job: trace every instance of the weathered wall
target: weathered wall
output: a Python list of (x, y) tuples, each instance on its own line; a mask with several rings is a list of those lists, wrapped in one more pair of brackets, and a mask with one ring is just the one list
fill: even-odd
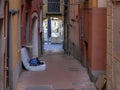
[[(18, 38), (19, 38), (20, 34), (19, 36), (20, 33), (18, 31), (20, 30), (19, 21), (20, 23), (20, 19), (19, 15), (20, 16), (20, 0), (15, 1), (13, 0), (9, 0), (9, 11), (11, 12), (9, 16), (9, 75), (10, 79), (9, 77), (10, 90), (15, 90), (17, 84), (17, 80), (18, 81), (21, 70), (21, 66), (20, 55), (20, 50), (19, 45), (20, 47), (19, 43), (20, 45), (19, 41), (20, 42)], [(11, 11), (14, 10), (19, 11), (19, 12), (17, 12), (14, 14), (13, 15)]]
[(4, 59), (5, 49), (5, 36), (3, 35), (5, 35), (4, 31), (5, 33), (4, 24), (4, 0), (0, 0), (0, 90), (4, 90), (4, 61), (5, 57)]
[(64, 13), (64, 0), (60, 0), (60, 5), (61, 3), (60, 9), (61, 15), (47, 15), (48, 13), (47, 8), (47, 4), (48, 0), (43, 0), (43, 18), (45, 19), (51, 16), (53, 17), (57, 17), (63, 19)]
[(38, 39), (40, 39), (38, 43), (38, 50), (39, 48), (38, 52), (38, 56), (40, 56), (42, 53), (42, 48), (41, 50), (42, 45), (42, 41), (40, 40), (43, 40), (39, 38), (43, 38), (42, 37), (40, 33), (42, 33), (40, 29), (42, 29), (40, 26), (41, 22), (40, 24), (40, 15), (43, 15), (41, 14), (42, 6), (41, 8), (42, 4), (42, 0), (35, 0), (29, 1), (29, 3), (24, 0), (21, 2), (21, 46), (25, 46), (30, 45), (32, 46), (33, 32), (33, 17), (34, 19), (33, 14), (36, 14), (37, 15), (38, 25), (38, 30), (37, 28), (38, 32)]
[(80, 17), (78, 12), (79, 8), (79, 4), (78, 6), (76, 2), (80, 1), (78, 0), (70, 0), (70, 4), (69, 8), (70, 6), (69, 15), (70, 13), (69, 21), (69, 25), (68, 23), (69, 27), (69, 40), (68, 38), (69, 44), (69, 48), (68, 52), (76, 58), (80, 60), (81, 56), (80, 49)]
[(107, 18), (106, 9), (104, 8), (95, 8), (89, 11), (92, 17), (90, 18), (91, 20), (90, 22), (92, 23), (89, 29), (89, 34), (88, 49), (88, 58), (91, 70), (92, 70), (93, 75), (97, 76), (97, 72), (98, 74), (105, 71), (106, 69), (106, 36), (107, 22)]
[(32, 38), (32, 23), (33, 25), (32, 17), (33, 13), (37, 13), (38, 17), (38, 30), (40, 30), (40, 9), (43, 9), (39, 7), (43, 4), (42, 3), (41, 0), (35, 1), (33, 0), (30, 6), (31, 7), (30, 11), (29, 15), (30, 13), (30, 34), (29, 32), (30, 40), (31, 42)]
[(87, 45), (86, 44), (87, 48), (86, 46), (87, 49), (83, 51), (86, 52), (87, 59), (88, 63), (88, 69), (89, 67), (91, 74), (92, 72), (92, 80), (95, 80), (98, 75), (100, 74), (104, 74), (106, 70), (106, 40), (107, 30), (106, 32), (107, 26), (107, 14), (106, 5), (106, 1), (102, 0), (101, 1), (97, 0), (99, 1), (96, 0), (96, 2), (93, 2), (91, 6), (91, 8), (89, 5), (89, 9), (85, 9), (85, 15), (84, 19), (85, 25), (84, 24), (85, 32), (85, 38)]
[(4, 82), (4, 49), (3, 51), (4, 47), (4, 31), (3, 24), (4, 26), (3, 22), (3, 19), (0, 19), (0, 72), (1, 70), (0, 77), (0, 90), (3, 90)]
[[(108, 0), (108, 12), (107, 14), (108, 16), (107, 20), (108, 18), (107, 22), (108, 20), (107, 33), (107, 90), (119, 90), (120, 88), (119, 84), (120, 82), (119, 75), (120, 77), (120, 62), (119, 64), (120, 60), (120, 46), (119, 48), (120, 42), (120, 32), (119, 34), (120, 26), (120, 17), (119, 19), (120, 14), (119, 9), (120, 11), (120, 2), (111, 2), (111, 0)], [(120, 1), (118, 0), (112, 0), (115, 1)]]
[[(89, 0), (88, 4), (87, 2), (82, 10), (82, 4), (80, 4), (76, 3), (80, 1), (76, 0), (70, 0), (70, 13), (69, 36), (69, 50), (70, 54), (81, 61), (82, 61), (83, 65), (87, 67), (94, 77), (96, 77), (100, 74), (101, 74), (105, 73), (106, 67), (106, 38), (107, 32), (106, 34), (107, 24), (107, 14), (106, 5), (106, 1), (102, 0), (101, 1), (97, 0)], [(82, 39), (82, 36), (84, 38)], [(83, 15), (83, 20), (82, 18)], [(83, 13), (82, 11), (83, 9)], [(82, 57), (83, 56), (85, 57)]]

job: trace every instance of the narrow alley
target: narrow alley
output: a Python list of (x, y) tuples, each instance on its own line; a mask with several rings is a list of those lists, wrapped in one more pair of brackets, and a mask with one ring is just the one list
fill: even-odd
[(120, 0), (0, 0), (0, 90), (120, 90), (120, 54)]
[(44, 56), (40, 59), (45, 61), (47, 66), (45, 71), (40, 72), (24, 71), (22, 73), (17, 86), (17, 90), (96, 90), (94, 85), (90, 80), (86, 69), (82, 66), (80, 62), (72, 57), (67, 55), (62, 51), (62, 47), (61, 44), (50, 44), (49, 42), (48, 46), (46, 43), (45, 46), (46, 53), (47, 54), (43, 55)]

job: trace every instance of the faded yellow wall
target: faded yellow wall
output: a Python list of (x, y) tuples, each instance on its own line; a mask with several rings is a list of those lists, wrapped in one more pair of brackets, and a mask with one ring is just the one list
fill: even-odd
[(89, 0), (89, 7), (92, 8), (96, 8), (98, 4), (98, 0)]
[[(13, 63), (13, 67), (17, 64), (17, 60), (19, 60), (19, 56), (18, 43), (18, 13), (14, 15), (12, 15), (12, 50), (14, 50), (10, 53), (12, 53)], [(9, 5), (10, 11), (11, 9), (18, 10), (20, 11), (20, 0), (9, 0)]]
[(103, 8), (107, 7), (107, 0), (89, 0), (89, 7), (92, 8)]

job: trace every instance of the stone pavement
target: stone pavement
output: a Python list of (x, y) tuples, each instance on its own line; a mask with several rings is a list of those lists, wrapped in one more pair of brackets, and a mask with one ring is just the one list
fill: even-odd
[(40, 59), (45, 61), (47, 66), (45, 71), (37, 72), (27, 71), (23, 71), (21, 75), (17, 86), (17, 90), (96, 90), (94, 85), (90, 80), (87, 72), (85, 68), (75, 59), (67, 55), (62, 52), (57, 53), (55, 52), (50, 52), (46, 54)]

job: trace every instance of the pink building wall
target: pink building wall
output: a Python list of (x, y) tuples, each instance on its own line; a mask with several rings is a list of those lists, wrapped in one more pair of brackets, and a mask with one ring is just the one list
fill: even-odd
[[(91, 72), (91, 73), (95, 75), (104, 72), (106, 69), (106, 41), (107, 33), (106, 35), (107, 29), (107, 12), (106, 8), (100, 8), (96, 7), (92, 8), (84, 8), (84, 45), (82, 48), (81, 29), (81, 14), (82, 16), (81, 7), (80, 9), (79, 5), (74, 5), (76, 1), (78, 0), (70, 0), (70, 3), (74, 4), (72, 5), (70, 5), (70, 22), (71, 26), (70, 27), (70, 34), (69, 39), (71, 43), (70, 44), (70, 48), (75, 48), (70, 50), (75, 50), (70, 52), (72, 52), (78, 54), (77, 52), (79, 52), (79, 54), (78, 56), (81, 57), (83, 55), (84, 55), (84, 59), (87, 61), (83, 61), (89, 66), (87, 66)], [(76, 23), (76, 17), (78, 18), (78, 21)], [(72, 45), (74, 42), (74, 47), (72, 47)], [(74, 20), (75, 20), (75, 21), (71, 21)], [(79, 49), (79, 51), (77, 50)], [(84, 54), (82, 54), (83, 52)], [(83, 50), (85, 51), (82, 51)]]

